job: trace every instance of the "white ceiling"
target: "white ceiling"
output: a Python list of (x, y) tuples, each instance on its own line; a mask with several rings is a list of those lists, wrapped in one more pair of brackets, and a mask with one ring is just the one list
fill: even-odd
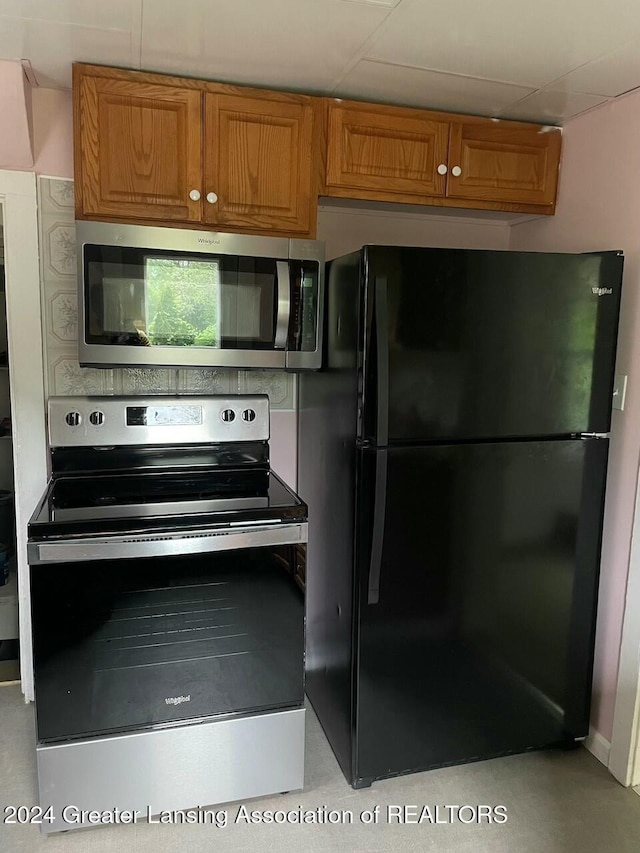
[(96, 2), (83, 0), (0, 0), (0, 59), (29, 59), (39, 85), (63, 89), (71, 86), (71, 61), (78, 60), (314, 93), (561, 124), (567, 119), (640, 85), (640, 3), (636, 0), (440, 0), (111, 0)]

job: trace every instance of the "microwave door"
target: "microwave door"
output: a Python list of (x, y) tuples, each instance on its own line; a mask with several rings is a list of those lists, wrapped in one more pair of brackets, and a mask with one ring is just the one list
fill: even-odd
[(284, 368), (291, 303), (288, 261), (239, 255), (201, 254), (85, 245), (83, 316), (85, 320), (85, 334), (79, 345), (80, 363), (84, 365), (249, 368)]
[(79, 315), (83, 323), (78, 345), (79, 363), (87, 367), (150, 367), (246, 369), (318, 369), (321, 365), (324, 250), (316, 241), (194, 231), (179, 229), (78, 221), (76, 225), (78, 245)]
[(322, 264), (317, 260), (292, 260), (289, 267), (290, 275), (289, 291), (291, 300), (286, 358), (286, 368), (290, 370), (317, 369), (322, 367), (323, 309), (324, 302), (323, 273)]

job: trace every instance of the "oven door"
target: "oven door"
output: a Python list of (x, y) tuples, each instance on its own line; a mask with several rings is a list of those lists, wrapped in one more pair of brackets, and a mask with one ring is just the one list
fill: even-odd
[(302, 544), (268, 546), (172, 556), (119, 559), (72, 560), (31, 566), (31, 584), (38, 742), (43, 743), (171, 725), (188, 721), (298, 707), (303, 703), (304, 657), (304, 597), (297, 580)]

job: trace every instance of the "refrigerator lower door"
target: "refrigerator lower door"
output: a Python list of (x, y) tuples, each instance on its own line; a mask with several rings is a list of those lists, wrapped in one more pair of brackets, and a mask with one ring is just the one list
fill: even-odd
[(608, 440), (586, 439), (444, 445), (360, 451), (357, 531), (358, 611), (354, 785), (401, 773), (564, 743), (587, 735), (595, 616)]

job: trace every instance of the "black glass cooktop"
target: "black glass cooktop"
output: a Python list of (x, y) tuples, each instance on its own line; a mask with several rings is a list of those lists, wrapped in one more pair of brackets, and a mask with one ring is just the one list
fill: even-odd
[(215, 470), (176, 472), (168, 471), (112, 475), (108, 474), (59, 476), (51, 480), (44, 496), (29, 524), (29, 538), (36, 540), (41, 538), (107, 534), (117, 532), (212, 527), (222, 527), (243, 522), (306, 520), (307, 508), (297, 495), (271, 470)]
[(168, 504), (172, 502), (223, 499), (231, 500), (249, 497), (263, 497), (268, 500), (270, 484), (270, 473), (267, 469), (247, 472), (223, 471), (180, 473), (161, 473), (123, 476), (104, 475), (98, 478), (87, 476), (61, 477), (54, 484), (51, 501), (54, 517), (61, 512), (66, 512), (70, 518), (77, 509), (95, 509), (112, 506), (117, 507), (143, 505), (154, 503)]

